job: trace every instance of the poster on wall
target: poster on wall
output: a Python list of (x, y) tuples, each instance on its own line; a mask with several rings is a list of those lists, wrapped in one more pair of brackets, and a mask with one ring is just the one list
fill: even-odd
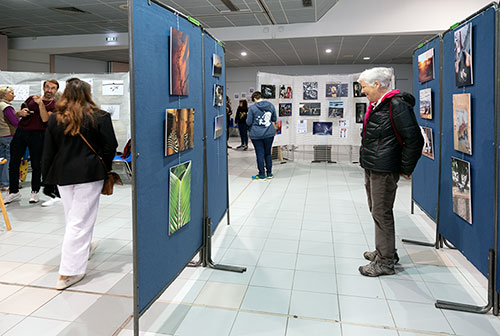
[(279, 98), (282, 99), (292, 99), (292, 86), (290, 85), (280, 85), (279, 94)]
[(452, 192), (453, 212), (462, 218), (470, 224), (472, 224), (471, 188), (471, 184), (470, 163), (454, 157), (451, 158), (452, 174)]
[(339, 133), (339, 137), (342, 138), (347, 138), (348, 133), (348, 129), (346, 128), (340, 128)]
[(276, 86), (274, 85), (261, 84), (261, 92), (262, 98), (267, 99), (275, 99), (276, 97)]
[(433, 48), (424, 52), (418, 56), (418, 79), (420, 83), (426, 82), (434, 79), (434, 50)]
[(333, 133), (332, 128), (333, 130), (333, 126), (332, 122), (313, 122), (313, 135), (332, 135)]
[(424, 144), (422, 150), (422, 155), (423, 155), (433, 160), (434, 160), (434, 149), (433, 136), (433, 132), (432, 128), (424, 127), (420, 127), (422, 135), (424, 139)]
[(111, 114), (111, 119), (114, 120), (119, 120), (120, 118), (120, 105), (116, 104), (117, 105), (104, 105), (105, 104), (101, 105), (101, 107), (102, 110), (106, 111)]
[(172, 27), (170, 29), (170, 72), (170, 95), (189, 95), (189, 36), (186, 34)]
[(292, 115), (292, 104), (290, 103), (280, 103), (279, 106), (279, 116), (282, 117), (287, 117)]
[(302, 116), (320, 116), (321, 114), (321, 103), (300, 103), (299, 106), (299, 115)]
[(216, 139), (220, 137), (223, 133), (224, 115), (218, 115), (220, 116), (216, 116), (214, 120), (214, 139)]
[(318, 99), (318, 82), (304, 82), (303, 85), (303, 99), (306, 100), (314, 100)]
[(471, 105), (470, 94), (466, 93), (467, 94), (453, 94), (453, 104), (454, 136), (454, 149), (458, 151), (463, 152), (467, 154), (472, 155), (472, 139), (471, 116)]
[(432, 119), (432, 105), (431, 94), (432, 96), (431, 88), (427, 88), (419, 91), (419, 100), (420, 102), (419, 107), (420, 117), (424, 119)]
[(277, 120), (277, 121), (273, 123), (275, 128), (275, 133), (276, 135), (280, 135), (282, 132), (282, 122), (281, 120)]
[(356, 103), (355, 106), (355, 110), (356, 116), (355, 114), (356, 123), (363, 123), (364, 121), (364, 117), (366, 113), (367, 106), (366, 103)]
[(18, 85), (4, 84), (0, 84), (0, 87), (4, 86), (12, 88), (14, 91), (15, 96), (13, 101), (25, 101), (30, 95), (30, 86), (28, 85)]
[(216, 77), (220, 77), (222, 73), (222, 57), (216, 54), (213, 54), (213, 63), (212, 76)]
[(298, 120), (297, 123), (297, 133), (301, 133), (302, 134), (307, 133), (307, 120)]
[(362, 88), (360, 83), (358, 82), (353, 82), (353, 97), (365, 97), (365, 95), (362, 91)]
[(124, 81), (122, 80), (103, 80), (102, 83), (102, 95), (115, 95), (122, 96), (124, 93)]
[(344, 116), (344, 101), (342, 100), (330, 100), (329, 102), (328, 115), (329, 118), (343, 118)]
[(327, 83), (326, 86), (326, 91), (325, 95), (327, 98), (332, 97), (348, 97), (348, 84), (346, 83)]
[(223, 104), (223, 100), (224, 90), (223, 86), (216, 84), (214, 84), (214, 96), (213, 105), (216, 106), (222, 106)]
[(472, 24), (468, 23), (454, 32), (454, 40), (455, 62), (455, 70), (456, 84), (458, 87), (465, 86), (473, 84), (473, 72), (472, 41)]
[(169, 228), (168, 233), (171, 235), (184, 226), (190, 221), (191, 217), (190, 211), (191, 191), (191, 161), (188, 161), (170, 168), (169, 185)]
[(167, 109), (166, 112), (165, 139), (165, 157), (194, 147), (194, 109)]

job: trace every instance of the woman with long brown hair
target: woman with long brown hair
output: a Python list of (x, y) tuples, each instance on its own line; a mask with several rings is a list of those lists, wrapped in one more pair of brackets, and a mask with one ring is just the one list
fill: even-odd
[(56, 289), (64, 289), (80, 281), (85, 275), (94, 225), (96, 220), (99, 201), (104, 179), (111, 168), (112, 160), (115, 154), (117, 144), (110, 114), (102, 110), (92, 101), (89, 84), (80, 80), (74, 80), (67, 85), (61, 98), (57, 105), (57, 113), (50, 116), (46, 133), (42, 165), (44, 183), (58, 185), (64, 209), (66, 221), (66, 230), (62, 246), (61, 261), (59, 272), (59, 278), (56, 285)]

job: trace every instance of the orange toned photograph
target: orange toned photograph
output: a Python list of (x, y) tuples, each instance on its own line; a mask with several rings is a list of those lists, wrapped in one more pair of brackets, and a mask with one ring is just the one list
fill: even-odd
[(170, 62), (171, 66), (170, 77), (170, 95), (189, 95), (189, 36), (186, 34), (171, 27), (170, 34)]
[(423, 53), (418, 56), (418, 74), (419, 82), (424, 82), (435, 79), (434, 78), (434, 49), (429, 49)]

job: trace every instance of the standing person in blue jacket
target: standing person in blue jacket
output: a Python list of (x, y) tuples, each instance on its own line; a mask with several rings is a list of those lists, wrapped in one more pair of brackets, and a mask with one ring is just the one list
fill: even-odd
[(275, 128), (273, 123), (277, 120), (276, 112), (274, 106), (270, 103), (262, 99), (261, 92), (255, 91), (251, 97), (254, 104), (249, 108), (247, 116), (246, 122), (250, 129), (249, 134), (251, 140), (254, 146), (256, 154), (258, 170), (258, 175), (252, 176), (253, 179), (270, 179), (273, 177), (272, 170), (272, 162), (271, 149), (275, 134)]

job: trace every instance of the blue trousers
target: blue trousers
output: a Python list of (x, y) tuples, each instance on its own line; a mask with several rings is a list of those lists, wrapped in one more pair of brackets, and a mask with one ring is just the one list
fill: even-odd
[(265, 175), (266, 171), (268, 175), (272, 173), (272, 160), (271, 151), (272, 145), (274, 138), (274, 136), (266, 138), (260, 139), (251, 139), (255, 149), (259, 174), (260, 175)]
[(238, 127), (240, 135), (241, 141), (241, 145), (248, 145), (248, 127), (245, 121), (244, 123), (238, 123)]
[[(10, 144), (12, 140), (12, 137), (1, 137), (0, 140), (0, 157), (3, 157), (8, 160), (8, 162), (10, 161)], [(7, 164), (0, 165), (0, 181), (1, 187), (9, 187), (9, 171), (8, 164), (10, 163), (6, 163)]]

